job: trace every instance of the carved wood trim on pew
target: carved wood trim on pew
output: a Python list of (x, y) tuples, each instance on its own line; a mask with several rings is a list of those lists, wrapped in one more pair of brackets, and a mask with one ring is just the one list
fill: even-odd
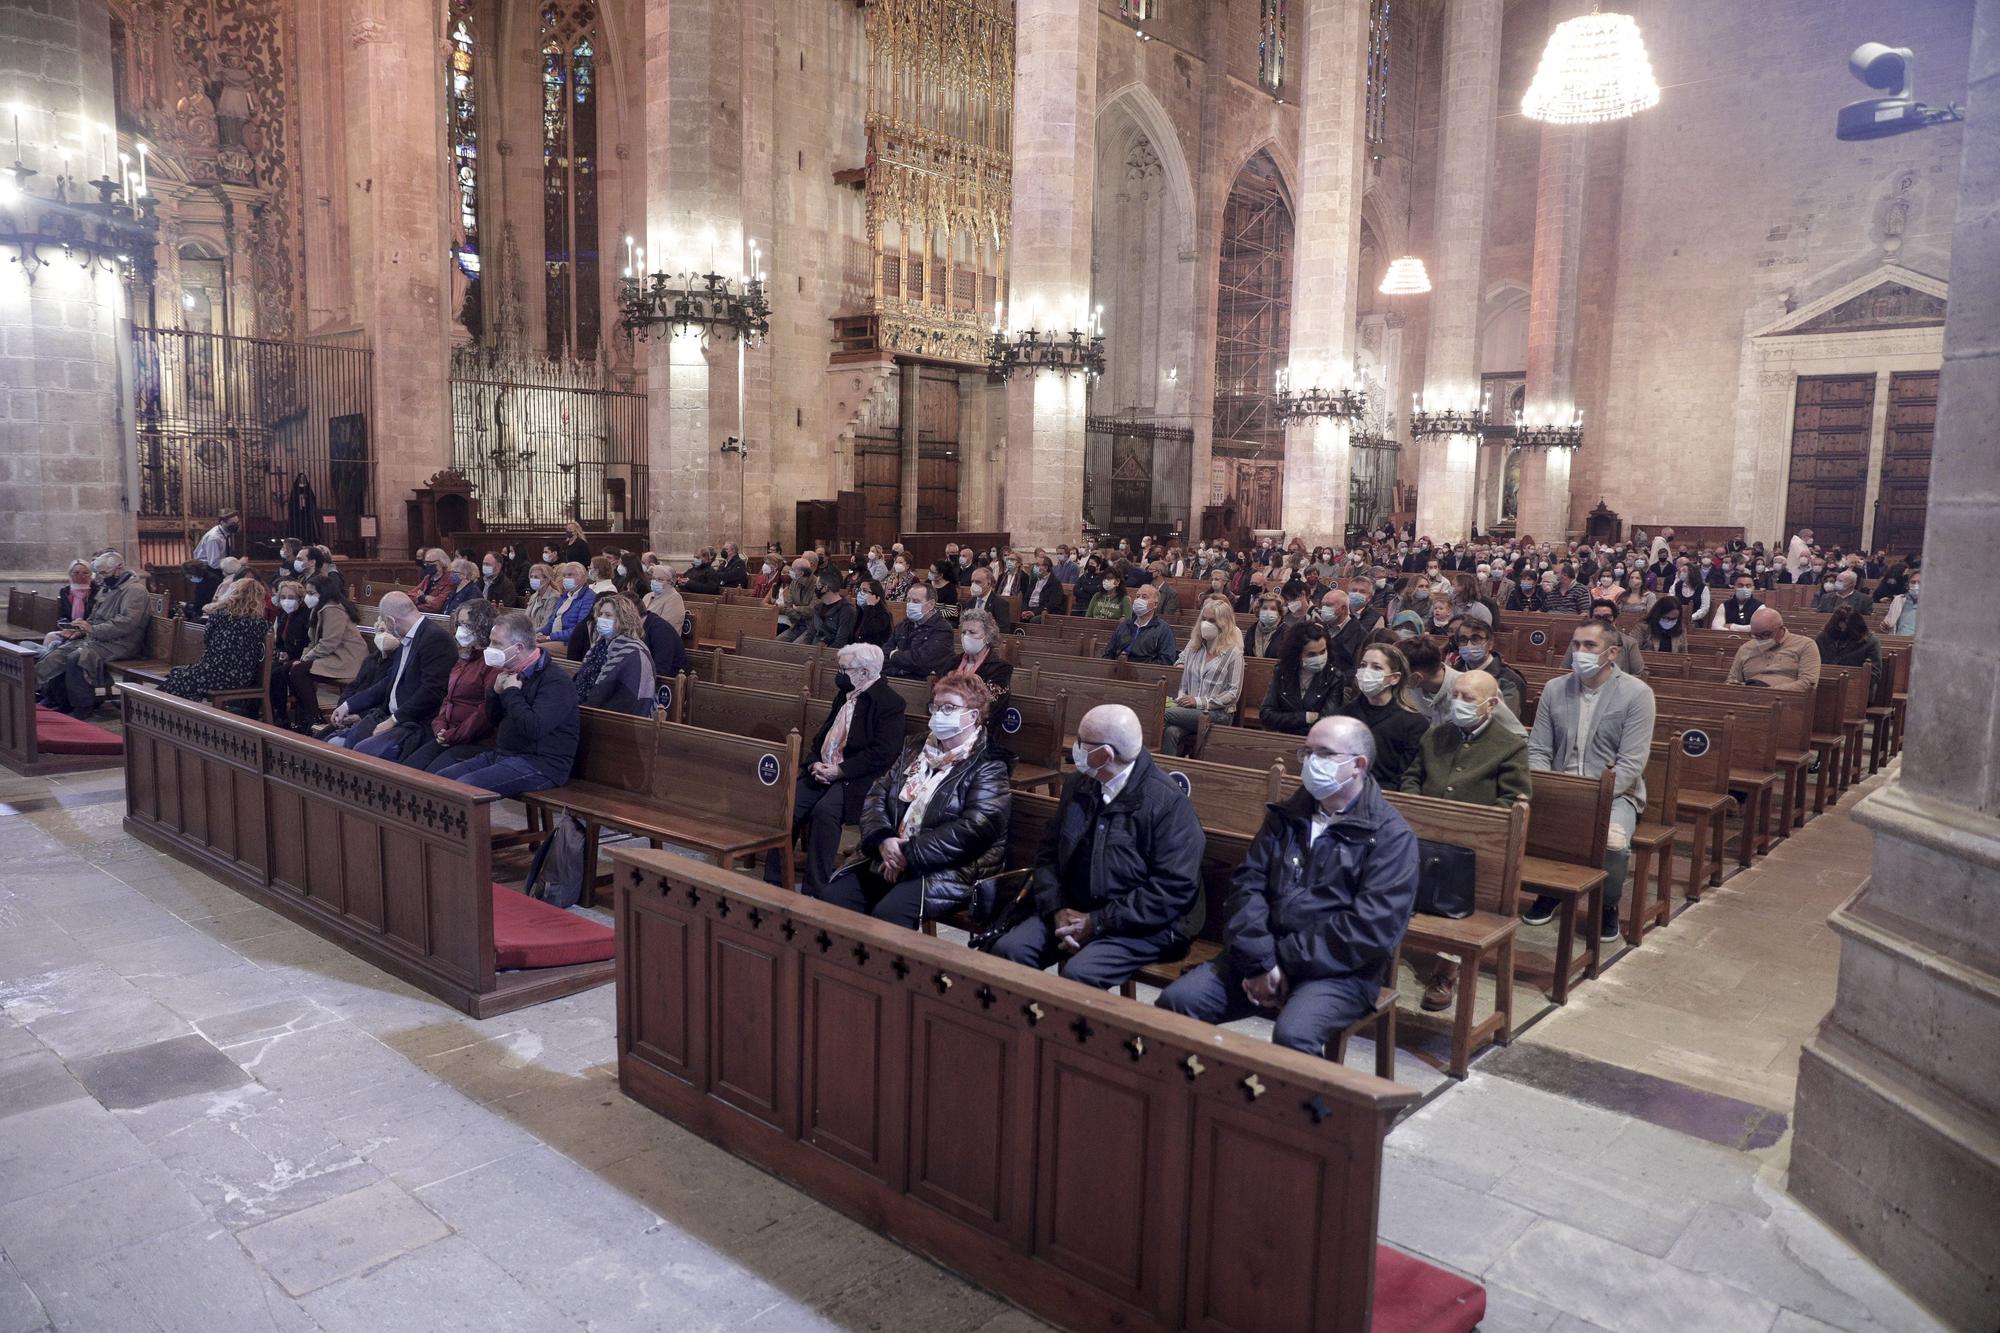
[(681, 857), (616, 848), (620, 1077), (627, 1094), (1064, 1327), (1138, 1330), (1280, 1328), (1332, 1333), (1369, 1327), (1382, 1140), (1398, 1112), (1418, 1099), (1410, 1089), (812, 901)]

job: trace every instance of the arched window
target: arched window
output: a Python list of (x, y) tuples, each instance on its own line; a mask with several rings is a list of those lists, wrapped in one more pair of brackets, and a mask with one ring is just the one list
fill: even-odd
[(1382, 143), (1386, 135), (1387, 103), (1390, 72), (1391, 0), (1372, 0), (1370, 14), (1365, 120), (1366, 140), (1372, 144)]
[(455, 206), (453, 256), (467, 283), (465, 302), (458, 316), (476, 339), (482, 330), (480, 287), (482, 268), (479, 233), (478, 90), (476, 71), (474, 0), (451, 0), (448, 40), (447, 80), (449, 127)]
[(1275, 92), (1283, 88), (1286, 71), (1288, 0), (1260, 0), (1259, 65), (1259, 82), (1265, 89)]
[(547, 353), (590, 361), (598, 355), (601, 318), (597, 177), (600, 31), (595, 0), (562, 0), (544, 5), (541, 23), (544, 241)]

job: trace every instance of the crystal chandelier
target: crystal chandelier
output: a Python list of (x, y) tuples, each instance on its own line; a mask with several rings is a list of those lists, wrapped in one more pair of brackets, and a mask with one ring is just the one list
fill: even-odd
[(1377, 290), (1382, 294), (1392, 296), (1423, 294), (1432, 291), (1432, 284), (1421, 257), (1410, 255), (1393, 260)]
[(1594, 6), (1592, 12), (1560, 23), (1552, 32), (1536, 74), (1521, 104), (1528, 118), (1561, 125), (1592, 124), (1626, 118), (1659, 103), (1660, 94), (1638, 25), (1630, 15), (1599, 13)]

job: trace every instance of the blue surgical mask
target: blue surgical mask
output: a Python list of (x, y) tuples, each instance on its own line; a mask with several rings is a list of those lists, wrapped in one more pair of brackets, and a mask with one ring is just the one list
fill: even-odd
[(544, 580), (538, 576), (531, 576), (529, 580), (529, 585), (532, 591), (539, 591), (543, 585)]
[(1302, 765), (1301, 782), (1315, 800), (1323, 800), (1348, 784), (1354, 776), (1355, 762), (1352, 756), (1333, 757), (1314, 754), (1308, 756)]
[(572, 577), (565, 577), (561, 579), (561, 584), (564, 591), (569, 592), (575, 591), (576, 585), (576, 580)]
[(1468, 643), (1459, 646), (1458, 655), (1461, 661), (1468, 666), (1477, 666), (1486, 659), (1488, 651), (1485, 647)]

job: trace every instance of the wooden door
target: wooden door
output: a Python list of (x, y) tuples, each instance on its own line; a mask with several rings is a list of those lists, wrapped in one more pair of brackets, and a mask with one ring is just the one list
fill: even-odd
[(856, 435), (856, 486), (863, 498), (863, 546), (880, 543), (886, 548), (896, 540), (901, 528), (901, 497), (902, 465), (900, 441), (894, 438)]
[(955, 371), (926, 367), (920, 375), (918, 401), (918, 498), (917, 531), (955, 531), (959, 525), (959, 427), (960, 407), (958, 379)]
[(1890, 381), (1887, 432), (1872, 544), (1898, 558), (1921, 552), (1924, 537), (1939, 376), (1937, 371), (1892, 373)]
[(1817, 543), (1853, 549), (1860, 544), (1866, 489), (1875, 379), (1873, 372), (1855, 375), (1803, 376), (1798, 379), (1785, 526), (1786, 534), (1812, 527)]

